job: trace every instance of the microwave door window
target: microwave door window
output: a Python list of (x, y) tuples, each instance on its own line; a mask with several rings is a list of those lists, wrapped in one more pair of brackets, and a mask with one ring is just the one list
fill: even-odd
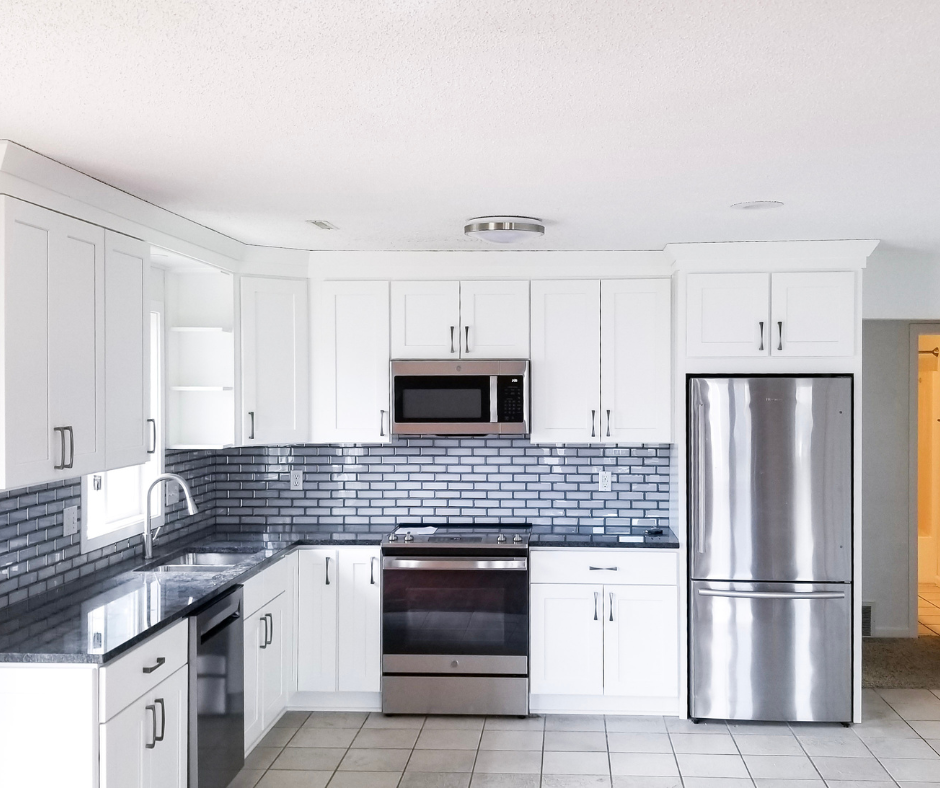
[(490, 418), (490, 385), (488, 376), (429, 377), (410, 376), (395, 378), (395, 420), (402, 423), (488, 422)]

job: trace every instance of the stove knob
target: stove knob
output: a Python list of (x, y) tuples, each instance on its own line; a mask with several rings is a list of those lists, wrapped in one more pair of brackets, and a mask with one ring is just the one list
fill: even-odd
[(407, 542), (412, 542), (414, 539), (413, 535), (409, 533), (404, 536), (404, 541)]
[(504, 534), (500, 533), (497, 537), (497, 543), (503, 543), (507, 540)]
[(513, 538), (513, 542), (517, 543), (521, 543), (523, 540), (520, 534), (516, 534)]
[(388, 539), (391, 543), (398, 540), (398, 536), (394, 534), (390, 534), (392, 535), (389, 535)]

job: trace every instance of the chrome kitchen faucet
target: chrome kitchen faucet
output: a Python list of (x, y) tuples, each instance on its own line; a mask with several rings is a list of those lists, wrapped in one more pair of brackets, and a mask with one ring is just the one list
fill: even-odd
[(189, 515), (195, 515), (198, 511), (186, 481), (177, 474), (165, 473), (157, 476), (148, 489), (146, 496), (146, 510), (143, 535), (145, 558), (148, 562), (153, 556), (153, 542), (162, 526), (158, 526), (155, 531), (151, 531), (151, 493), (154, 487), (163, 481), (175, 481), (180, 485), (185, 497)]

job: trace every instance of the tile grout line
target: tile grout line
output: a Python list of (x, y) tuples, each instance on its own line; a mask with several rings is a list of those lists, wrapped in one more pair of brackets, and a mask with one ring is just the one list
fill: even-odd
[(672, 738), (672, 732), (670, 732), (665, 720), (663, 718), (663, 723), (666, 730), (667, 739), (670, 745), (670, 750), (672, 754), (681, 785), (685, 787), (685, 778), (679, 765), (677, 755)]
[(751, 772), (744, 755), (740, 750), (740, 748), (736, 738), (731, 730), (726, 721), (726, 726), (728, 729), (728, 733), (736, 750), (739, 757), (740, 757), (752, 786), (756, 786), (756, 780)]

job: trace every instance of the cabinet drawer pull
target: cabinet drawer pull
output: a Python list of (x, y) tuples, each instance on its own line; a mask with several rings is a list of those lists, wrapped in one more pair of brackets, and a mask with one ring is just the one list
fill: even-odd
[(782, 343), (783, 323), (782, 321), (778, 321), (778, 350), (782, 350)]
[(618, 571), (618, 567), (614, 566), (615, 567), (603, 567), (589, 566), (589, 571)]
[(152, 448), (148, 449), (147, 452), (149, 454), (153, 454), (156, 452), (157, 444), (157, 436), (156, 423), (155, 419), (147, 419), (147, 423), (151, 425)]
[(268, 622), (267, 615), (265, 615), (260, 618), (264, 625), (264, 634), (260, 648), (262, 649), (266, 649), (268, 645)]
[(598, 592), (594, 592), (594, 621), (600, 620), (598, 618), (598, 605), (600, 593)]
[(609, 592), (609, 621), (612, 622), (614, 621), (613, 613), (614, 601), (614, 596), (613, 592)]
[(148, 749), (154, 749), (157, 741), (157, 726), (156, 705), (146, 705), (144, 710), (151, 712), (152, 716), (152, 742), (144, 745)]
[(759, 321), (759, 335), (760, 339), (759, 350), (764, 351), (764, 321)]
[(161, 727), (159, 737), (155, 733), (154, 740), (155, 743), (164, 740), (166, 727), (166, 717), (164, 699), (158, 697), (155, 701), (155, 705), (159, 705), (161, 713)]
[(142, 670), (144, 674), (151, 674), (166, 663), (166, 659), (162, 657), (158, 657), (155, 665), (148, 667), (144, 667)]

